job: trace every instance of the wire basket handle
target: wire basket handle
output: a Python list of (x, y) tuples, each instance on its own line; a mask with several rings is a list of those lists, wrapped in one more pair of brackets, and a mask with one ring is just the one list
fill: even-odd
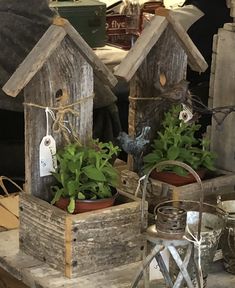
[(197, 174), (195, 170), (188, 165), (182, 162), (174, 160), (166, 160), (168, 161), (163, 161), (158, 163), (154, 165), (146, 175), (146, 177), (144, 179), (143, 189), (142, 196), (142, 209), (141, 213), (142, 227), (143, 229), (144, 217), (144, 202), (145, 204), (147, 186), (149, 177), (151, 173), (154, 169), (159, 168), (163, 166), (173, 165), (182, 167), (183, 168), (189, 172), (191, 174), (192, 174), (200, 187), (200, 191), (199, 206), (199, 215), (198, 230), (198, 234), (197, 236), (199, 240), (201, 236), (202, 212), (203, 210), (204, 192), (204, 191), (201, 179), (199, 175)]
[(6, 180), (13, 184), (15, 187), (19, 189), (19, 191), (24, 192), (23, 189), (12, 180), (9, 178), (5, 176), (0, 176), (0, 186), (6, 195), (7, 196), (9, 196), (9, 193), (3, 182), (3, 180)]

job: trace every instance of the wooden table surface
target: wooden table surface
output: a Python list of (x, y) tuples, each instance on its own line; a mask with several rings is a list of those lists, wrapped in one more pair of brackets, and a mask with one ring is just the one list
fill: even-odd
[[(131, 282), (140, 264), (139, 262), (119, 267), (111, 270), (107, 270), (102, 272), (72, 279), (65, 278), (61, 273), (51, 268), (46, 264), (38, 260), (19, 251), (18, 230), (13, 230), (0, 233), (0, 267), (19, 280), (24, 283), (29, 287), (52, 288), (60, 288), (64, 287), (69, 288), (125, 288), (130, 287)], [(8, 284), (8, 286), (2, 286), (5, 288), (22, 288), (26, 286), (17, 286)], [(7, 281), (15, 281), (11, 279)], [(17, 285), (21, 285), (18, 281)], [(0, 284), (0, 288), (1, 288), (1, 281)]]

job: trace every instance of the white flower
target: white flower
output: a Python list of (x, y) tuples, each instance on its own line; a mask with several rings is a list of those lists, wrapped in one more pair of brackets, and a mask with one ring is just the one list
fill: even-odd
[(184, 104), (182, 104), (183, 108), (184, 109), (180, 112), (179, 116), (179, 119), (183, 121), (185, 123), (186, 123), (192, 119), (193, 118), (193, 114), (191, 110)]

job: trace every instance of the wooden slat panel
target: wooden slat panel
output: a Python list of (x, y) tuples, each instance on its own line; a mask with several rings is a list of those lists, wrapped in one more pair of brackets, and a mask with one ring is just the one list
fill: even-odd
[(22, 194), (20, 198), (20, 249), (26, 253), (31, 255), (42, 261), (45, 261), (57, 269), (64, 272), (65, 270), (65, 221), (67, 213), (49, 204), (48, 203), (30, 195)]
[[(140, 260), (142, 255), (141, 248), (144, 242), (141, 232), (141, 201), (135, 197), (127, 197), (122, 192), (115, 206), (99, 210), (75, 215), (71, 215), (31, 195), (23, 194), (20, 203), (20, 247), (25, 253), (29, 254), (62, 272), (68, 277), (72, 278), (97, 272), (109, 269), (126, 264), (135, 262)], [(124, 201), (123, 205), (119, 201)], [(144, 210), (147, 211), (147, 205)]]
[(77, 265), (71, 265), (73, 268), (73, 277), (87, 274), (109, 269), (129, 263), (135, 262), (141, 260), (141, 248), (143, 245), (143, 238), (141, 234), (141, 214), (140, 201), (137, 202), (127, 203), (101, 210), (97, 213), (87, 213), (79, 215), (73, 217), (73, 235), (72, 237), (73, 241), (72, 260), (77, 259)]
[[(173, 200), (173, 193), (177, 193), (179, 200), (193, 200), (198, 201), (200, 193), (200, 188), (198, 184), (194, 183), (178, 187), (155, 180), (150, 178), (149, 183), (147, 187), (146, 199), (148, 202), (151, 209), (156, 205), (165, 200)], [(204, 195), (206, 200), (215, 201), (218, 194), (219, 195), (228, 195), (234, 193), (235, 189), (235, 174), (229, 174), (211, 178), (213, 179), (203, 180)], [(121, 173), (121, 180), (119, 188), (128, 193), (133, 194), (136, 190), (137, 185), (138, 187), (138, 180), (139, 178), (137, 174), (131, 171), (123, 170)], [(138, 196), (142, 197), (143, 180), (139, 192)]]
[(76, 30), (69, 22), (65, 22), (64, 27), (66, 31), (71, 39), (76, 45), (80, 53), (85, 59), (93, 68), (97, 78), (99, 78), (101, 82), (105, 83), (110, 86), (114, 86), (117, 84), (117, 80), (108, 68), (101, 61), (98, 57), (93, 51), (92, 49), (80, 35)]
[[(224, 29), (220, 29), (218, 33), (218, 39), (216, 59), (214, 80), (212, 84), (214, 84), (212, 88), (213, 95), (213, 107), (219, 107), (235, 105), (235, 84), (234, 77), (235, 73), (234, 56), (231, 51), (235, 50), (235, 31), (229, 31)], [(217, 125), (215, 120), (212, 121), (211, 140), (211, 148), (217, 155), (216, 163), (217, 167), (226, 170), (230, 171), (235, 172), (235, 135), (233, 131), (235, 120), (235, 113), (230, 113), (226, 118), (221, 125)], [(223, 114), (216, 114), (219, 120)]]

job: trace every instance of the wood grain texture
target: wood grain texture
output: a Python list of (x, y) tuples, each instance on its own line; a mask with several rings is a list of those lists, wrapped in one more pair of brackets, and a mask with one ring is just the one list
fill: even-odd
[(64, 27), (68, 35), (71, 39), (77, 46), (77, 50), (78, 49), (80, 53), (93, 68), (96, 76), (98, 78), (104, 83), (112, 87), (116, 85), (118, 81), (117, 80), (110, 70), (106, 67), (106, 65), (102, 63), (98, 57), (93, 51), (92, 49), (80, 35), (72, 25), (68, 22), (66, 23), (65, 23)]
[[(178, 194), (177, 198), (180, 200), (193, 200), (198, 201), (200, 193), (200, 188), (197, 183), (194, 183), (178, 187), (155, 180), (150, 178), (149, 183), (147, 187), (146, 199), (149, 204), (149, 209), (151, 210), (158, 204), (163, 201), (168, 200), (172, 200), (174, 194)], [(202, 181), (204, 190), (204, 193), (206, 201), (215, 202), (218, 195), (229, 195), (235, 192), (235, 174), (227, 172), (227, 174), (222, 175), (214, 178)], [(119, 189), (128, 193), (133, 194), (135, 193), (139, 178), (137, 174), (131, 171), (127, 170), (123, 170), (121, 173), (121, 179)], [(141, 197), (142, 193), (143, 185), (143, 180), (139, 190), (138, 196)], [(226, 171), (222, 172), (226, 173)]]
[(66, 34), (65, 30), (61, 27), (55, 25), (51, 25), (42, 37), (29, 54), (8, 81), (2, 88), (7, 95), (15, 97), (29, 82), (34, 76), (41, 68), (50, 56), (55, 50), (59, 45), (64, 38)]
[(41, 261), (47, 262), (49, 261), (51, 266), (61, 271), (65, 272), (65, 259), (66, 255), (65, 238), (65, 227), (67, 213), (33, 196), (22, 193), (20, 200), (20, 234), (19, 232), (20, 249), (26, 253), (33, 256)]
[(163, 17), (159, 16), (154, 16), (149, 25), (144, 29), (140, 36), (135, 43), (121, 63), (113, 74), (124, 79), (129, 82), (136, 72), (150, 51), (159, 39), (166, 28), (168, 24), (167, 20)]
[[(42, 177), (39, 176), (39, 146), (42, 139), (46, 134), (46, 124), (45, 109), (37, 108), (29, 104), (38, 105), (44, 107), (57, 107), (69, 105), (81, 101), (81, 102), (69, 108), (76, 110), (77, 116), (69, 111), (64, 114), (64, 120), (68, 121), (74, 132), (79, 138), (81, 143), (84, 144), (91, 139), (92, 135), (93, 87), (93, 71), (91, 67), (78, 52), (75, 45), (67, 36), (47, 61), (40, 71), (34, 77), (27, 86), (24, 91), (25, 99), (25, 164), (26, 186), (26, 191), (42, 199), (49, 201), (51, 200), (51, 195), (50, 188), (54, 182), (54, 177), (50, 176)], [(62, 135), (62, 131), (54, 132), (51, 128), (50, 132), (56, 141), (57, 149), (61, 148), (66, 143), (66, 139)], [(56, 95), (58, 91), (63, 91), (63, 94), (68, 96), (66, 102), (62, 103), (57, 99)], [(53, 122), (50, 120), (49, 126), (52, 127)]]
[[(141, 233), (141, 201), (135, 197), (122, 194), (119, 198), (121, 202), (112, 207), (95, 211), (75, 215), (71, 215), (31, 195), (23, 194), (20, 203), (20, 249), (24, 252), (38, 259), (47, 263), (71, 278), (86, 275), (140, 261), (142, 256), (141, 249), (144, 244), (144, 239)], [(144, 210), (147, 212), (147, 205)]]
[(175, 32), (175, 36), (180, 42), (182, 46), (188, 57), (188, 63), (191, 69), (198, 72), (203, 72), (208, 68), (208, 64), (206, 62), (204, 58), (191, 39), (187, 33), (183, 28), (178, 21), (176, 21), (174, 17), (170, 12), (166, 17), (172, 28)]
[[(35, 287), (40, 288), (94, 288), (129, 288), (136, 272), (142, 263), (140, 262), (133, 263), (104, 271), (105, 272), (95, 273), (88, 276), (78, 277), (73, 279), (69, 279), (63, 276), (61, 272), (53, 269), (43, 262), (41, 262), (32, 257), (21, 252), (19, 254), (18, 243), (18, 230), (11, 230), (13, 231), (3, 232), (0, 233), (0, 265), (3, 269), (8, 271), (11, 275), (25, 283), (28, 287), (35, 288)], [(16, 286), (12, 286), (11, 288), (19, 288)]]
[(141, 247), (143, 246), (144, 240), (141, 234), (140, 202), (128, 203), (101, 210), (97, 213), (92, 213), (85, 215), (78, 215), (78, 217), (73, 219), (73, 225), (72, 234), (73, 242), (72, 257), (73, 261), (77, 258), (77, 262), (70, 263), (73, 268), (73, 277), (76, 276), (89, 274), (109, 269), (126, 264), (139, 261), (141, 260)]
[[(219, 29), (218, 35), (216, 57), (213, 64), (214, 76), (212, 83), (211, 81), (210, 94), (213, 98), (213, 108), (217, 107), (230, 106), (235, 105), (235, 99), (233, 95), (235, 94), (235, 83), (234, 78), (235, 72), (234, 57), (232, 52), (235, 48), (235, 31), (232, 31), (223, 29)], [(218, 125), (214, 118), (212, 121), (211, 136), (211, 148), (217, 155), (216, 164), (218, 168), (230, 171), (235, 172), (235, 135), (232, 128), (234, 125), (235, 117), (235, 113), (230, 113), (224, 120), (222, 124)], [(224, 115), (219, 113), (215, 115), (220, 121)], [(231, 25), (227, 25), (228, 28)]]

